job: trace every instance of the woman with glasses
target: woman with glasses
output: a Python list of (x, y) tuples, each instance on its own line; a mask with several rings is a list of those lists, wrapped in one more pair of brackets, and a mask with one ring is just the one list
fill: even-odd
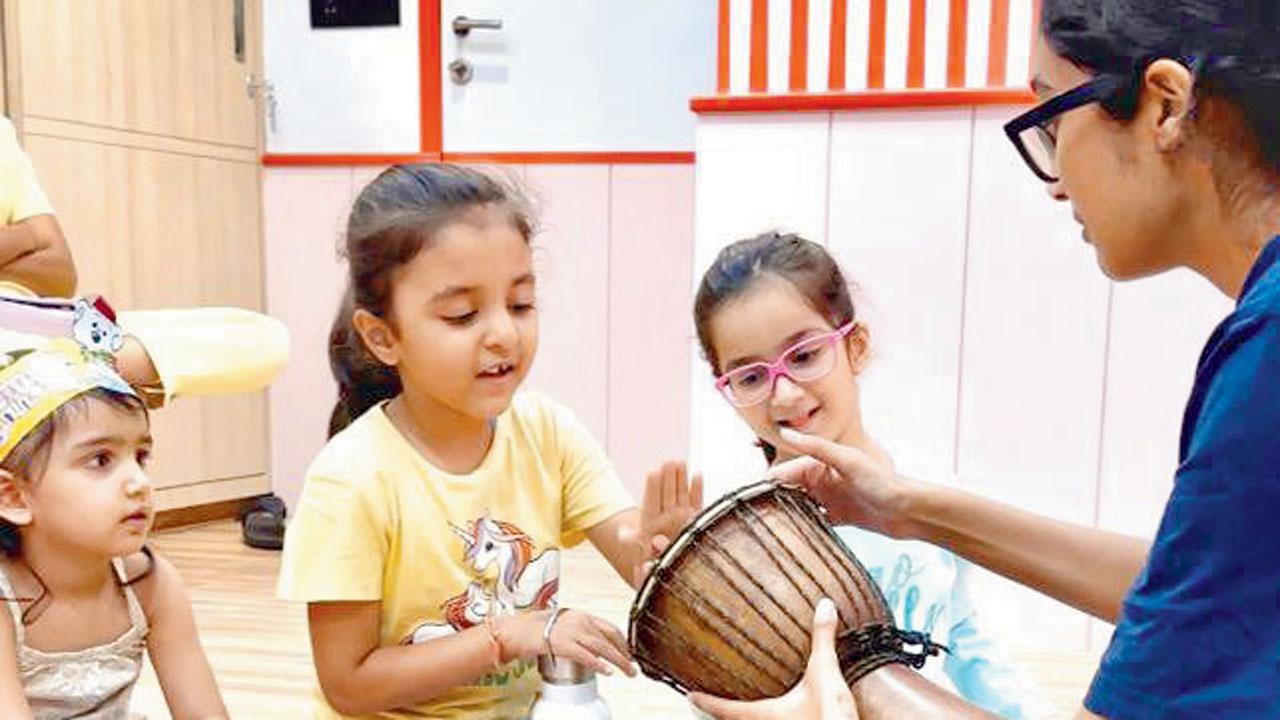
[[(1115, 280), (1132, 280), (1182, 266), (1198, 272), (1238, 304), (1214, 331), (1202, 353), (1183, 420), (1178, 468), (1154, 543), (1050, 520), (994, 502), (902, 477), (870, 454), (806, 434), (782, 431), (780, 443), (819, 460), (793, 462), (779, 474), (808, 488), (837, 519), (894, 537), (934, 543), (1117, 626), (1077, 718), (1280, 718), (1280, 401), (1280, 116), (1280, 5), (1273, 0), (1042, 0), (1041, 35), (1033, 53), (1034, 89), (1045, 101), (1006, 126), (1017, 149), (1056, 200), (1070, 201), (1103, 272)], [(916, 684), (891, 699), (860, 699), (856, 714), (833, 688), (830, 633), (816, 635), (813, 673), (786, 698), (750, 705), (698, 698), (698, 705), (722, 718), (906, 717), (897, 702), (922, 689)]]
[[(858, 376), (869, 362), (869, 330), (857, 321), (849, 287), (839, 266), (822, 246), (794, 235), (771, 232), (731, 244), (722, 250), (703, 277), (695, 301), (695, 325), (703, 353), (717, 377), (715, 386), (757, 436), (769, 464), (795, 458), (795, 452), (779, 444), (779, 429), (788, 428), (856, 448), (888, 465), (891, 459), (869, 433), (861, 417)], [(880, 587), (901, 630), (924, 633), (950, 650), (944, 657), (928, 661), (924, 669), (926, 676), (974, 703), (1005, 718), (1026, 718), (1025, 684), (983, 630), (969, 598), (967, 578), (971, 567), (948, 551), (924, 543), (896, 540), (850, 526), (836, 531)]]

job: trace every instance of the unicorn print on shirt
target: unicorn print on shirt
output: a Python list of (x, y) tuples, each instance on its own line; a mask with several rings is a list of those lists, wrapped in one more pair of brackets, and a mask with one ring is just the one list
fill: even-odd
[[(555, 607), (558, 588), (559, 554), (558, 548), (550, 548), (534, 557), (531, 537), (513, 524), (493, 519), (487, 513), (462, 527), (451, 525), (451, 529), (463, 542), (462, 561), (475, 577), (461, 593), (446, 600), (440, 607), (445, 622), (433, 620), (418, 624), (401, 643), (406, 644), (419, 644), (482, 624), (486, 617), (510, 615), (520, 611), (535, 611)], [(496, 571), (496, 580), (486, 579), (491, 568)]]
[(513, 524), (492, 519), (487, 512), (483, 517), (476, 519), (466, 528), (453, 527), (454, 533), (461, 537), (466, 547), (464, 557), (475, 573), (482, 576), (491, 567), (496, 567), (498, 576), (494, 593), (500, 614), (510, 614), (522, 610), (543, 610), (554, 606), (558, 589), (559, 563), (559, 549), (551, 548), (533, 557), (533, 543), (529, 536)]
[(424, 622), (415, 627), (409, 636), (401, 644), (419, 644), (442, 637), (482, 624), (491, 610), (493, 598), (480, 582), (472, 582), (462, 594), (453, 597), (443, 603), (441, 607), (445, 617), (445, 622)]

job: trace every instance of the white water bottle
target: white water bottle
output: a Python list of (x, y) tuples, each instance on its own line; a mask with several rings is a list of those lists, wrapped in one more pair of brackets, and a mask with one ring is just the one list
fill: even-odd
[(567, 659), (541, 656), (538, 661), (538, 668), (543, 680), (540, 694), (532, 709), (529, 720), (611, 720), (608, 707), (599, 695), (594, 671)]

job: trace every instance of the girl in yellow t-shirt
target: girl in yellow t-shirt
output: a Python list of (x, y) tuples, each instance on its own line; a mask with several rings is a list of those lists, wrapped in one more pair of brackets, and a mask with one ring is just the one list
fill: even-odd
[(567, 410), (537, 393), (515, 393), (533, 362), (537, 340), (536, 283), (529, 250), (535, 223), (518, 189), (479, 171), (445, 164), (394, 166), (367, 185), (353, 205), (345, 241), (351, 282), (330, 337), (330, 358), (341, 395), (331, 421), (331, 439), (310, 467), (295, 518), (286, 535), (279, 590), (284, 599), (306, 602), (320, 692), (315, 718), (520, 718), (528, 712), (538, 686), (535, 657), (552, 653), (609, 673), (609, 664), (633, 675), (623, 635), (607, 621), (556, 605), (561, 549), (588, 539), (630, 583), (655, 540), (683, 526), (701, 502), (701, 486), (670, 465), (649, 478), (643, 512), (636, 510), (600, 446)]

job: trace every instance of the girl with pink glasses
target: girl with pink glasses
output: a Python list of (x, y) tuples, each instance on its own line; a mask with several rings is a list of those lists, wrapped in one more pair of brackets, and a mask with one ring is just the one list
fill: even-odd
[[(755, 433), (770, 465), (790, 458), (779, 442), (780, 429), (787, 428), (858, 448), (890, 466), (893, 461), (867, 430), (861, 414), (858, 376), (869, 363), (870, 335), (866, 326), (858, 322), (848, 285), (839, 267), (822, 246), (791, 234), (769, 232), (725, 247), (704, 275), (695, 300), (694, 314), (699, 342), (716, 378), (716, 387)], [(939, 668), (936, 662), (926, 666), (924, 674), (980, 706), (1009, 719), (1027, 715), (1023, 680), (1000, 656), (991, 637), (983, 633), (970, 601), (966, 581), (969, 565), (946, 551), (923, 543), (895, 540), (851, 527), (841, 527), (837, 532), (879, 583), (902, 629), (927, 633), (950, 650)]]

